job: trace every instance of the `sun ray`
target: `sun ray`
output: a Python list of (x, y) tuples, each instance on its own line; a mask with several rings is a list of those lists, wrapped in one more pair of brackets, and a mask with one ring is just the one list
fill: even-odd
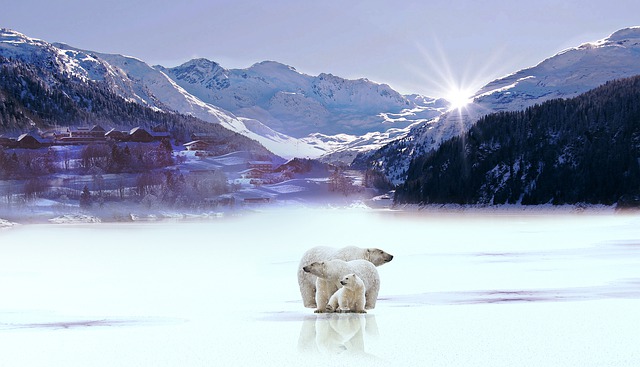
[(451, 88), (444, 97), (450, 104), (449, 110), (458, 110), (463, 108), (472, 102), (472, 96), (475, 91), (461, 86), (457, 86)]

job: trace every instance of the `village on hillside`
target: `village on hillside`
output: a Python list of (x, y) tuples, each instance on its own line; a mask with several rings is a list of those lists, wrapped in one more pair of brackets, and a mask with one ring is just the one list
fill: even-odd
[[(26, 132), (16, 137), (12, 137), (0, 135), (0, 146), (7, 148), (12, 148), (35, 149), (53, 146), (76, 145), (86, 145), (94, 143), (105, 143), (112, 142), (116, 143), (125, 142), (133, 142), (146, 143), (155, 142), (170, 138), (169, 133), (160, 128), (155, 128), (150, 131), (141, 127), (136, 127), (127, 131), (118, 130), (114, 128), (107, 130), (99, 125), (94, 125), (89, 127), (69, 127), (57, 129), (52, 129), (42, 133), (37, 131)], [(207, 146), (206, 141), (195, 141), (185, 144), (185, 147), (191, 147), (195, 145), (199, 148), (203, 148)]]
[(365, 189), (362, 175), (357, 172), (306, 159), (294, 159), (288, 162), (278, 157), (258, 155), (247, 151), (238, 151), (220, 155), (215, 152), (215, 144), (212, 135), (193, 133), (189, 142), (173, 145), (168, 132), (137, 127), (128, 131), (108, 130), (99, 125), (84, 127), (70, 127), (39, 133), (34, 131), (21, 134), (15, 137), (0, 136), (0, 211), (12, 213), (28, 210), (49, 216), (77, 211), (101, 212), (118, 219), (127, 218), (132, 211), (149, 213), (168, 210), (181, 211), (202, 211), (279, 203), (331, 202), (337, 200), (351, 200), (362, 195), (373, 196), (373, 191)]

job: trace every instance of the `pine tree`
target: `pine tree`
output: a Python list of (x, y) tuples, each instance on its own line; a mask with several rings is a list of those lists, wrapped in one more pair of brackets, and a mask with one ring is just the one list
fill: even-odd
[(80, 196), (79, 203), (80, 207), (86, 209), (91, 207), (92, 203), (92, 197), (91, 193), (86, 185), (85, 185), (82, 192)]

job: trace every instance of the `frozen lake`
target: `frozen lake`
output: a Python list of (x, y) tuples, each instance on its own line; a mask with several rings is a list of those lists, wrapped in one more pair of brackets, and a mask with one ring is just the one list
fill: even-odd
[[(640, 215), (602, 214), (553, 214), (519, 213), (412, 214), (361, 209), (311, 209), (272, 211), (194, 222), (61, 225), (26, 225), (0, 230), (0, 366), (256, 366), (260, 365), (373, 366), (640, 366)], [(295, 271), (303, 251), (315, 245), (378, 247), (394, 255), (393, 261), (378, 268), (382, 281), (377, 307), (364, 315), (316, 315), (301, 305)]]

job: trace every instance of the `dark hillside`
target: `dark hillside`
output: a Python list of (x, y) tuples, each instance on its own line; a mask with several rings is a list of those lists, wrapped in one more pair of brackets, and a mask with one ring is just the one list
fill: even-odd
[(407, 182), (396, 191), (396, 203), (421, 203), (495, 204), (518, 203), (529, 205), (550, 203), (557, 204), (573, 204), (578, 203), (609, 204), (635, 197), (640, 190), (640, 76), (611, 82), (573, 99), (549, 101), (522, 111), (493, 114), (483, 118), (465, 134), (445, 142), (437, 151), (418, 157), (410, 164)]
[(216, 137), (216, 144), (225, 146), (224, 151), (246, 150), (261, 154), (270, 154), (264, 147), (255, 141), (216, 124), (211, 124), (190, 116), (164, 112), (149, 108), (139, 104), (127, 101), (113, 93), (103, 83), (76, 79), (63, 74), (54, 74), (45, 69), (21, 62), (0, 57), (0, 133), (18, 133), (33, 129), (45, 130), (59, 126), (101, 125), (121, 129), (128, 129), (139, 126), (149, 129), (159, 127), (179, 142), (189, 141), (192, 133), (203, 133)]

